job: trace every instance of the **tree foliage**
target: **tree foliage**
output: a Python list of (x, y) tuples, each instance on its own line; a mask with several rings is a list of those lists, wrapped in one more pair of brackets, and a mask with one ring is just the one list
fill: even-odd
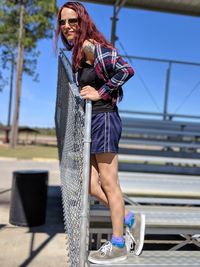
[[(25, 72), (34, 77), (38, 54), (37, 47), (38, 41), (45, 38), (51, 38), (53, 31), (53, 21), (57, 10), (56, 5), (56, 0), (5, 0), (1, 0), (2, 3), (0, 7), (0, 50), (2, 54), (1, 59), (1, 64), (6, 68), (9, 62), (11, 63), (10, 88), (10, 96), (11, 96), (14, 73), (14, 69), (16, 65), (16, 76), (15, 99), (15, 108), (13, 114), (13, 118), (11, 136), (11, 147), (15, 147), (17, 143), (18, 128), (20, 108), (21, 88), (23, 72)], [(9, 104), (9, 110), (11, 110), (11, 104)]]
[[(12, 62), (16, 67), (17, 52), (18, 38), (18, 34), (20, 11), (20, 4), (23, 3), (25, 8), (24, 25), (24, 36), (23, 43), (25, 51), (23, 68), (23, 72), (33, 77), (36, 81), (38, 76), (36, 72), (37, 60), (39, 55), (39, 51), (37, 51), (37, 45), (38, 41), (42, 39), (51, 38), (53, 33), (53, 28), (55, 15), (57, 11), (56, 2), (55, 0), (38, 0), (40, 1), (32, 0), (24, 0), (20, 1), (8, 0), (1, 0), (2, 4), (0, 6), (0, 44), (1, 64), (2, 68), (8, 68)], [(2, 75), (1, 70), (0, 71), (0, 75)]]

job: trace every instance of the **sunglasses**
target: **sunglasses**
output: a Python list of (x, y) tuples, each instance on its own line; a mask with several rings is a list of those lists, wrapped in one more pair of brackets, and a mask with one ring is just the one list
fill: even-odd
[(74, 26), (78, 24), (78, 18), (72, 18), (70, 19), (66, 20), (68, 19), (63, 19), (59, 20), (59, 25), (62, 26), (66, 25), (66, 23), (67, 21), (70, 26)]

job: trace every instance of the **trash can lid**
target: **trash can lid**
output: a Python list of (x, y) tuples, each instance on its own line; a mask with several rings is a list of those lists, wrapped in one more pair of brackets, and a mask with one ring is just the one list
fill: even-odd
[(18, 174), (35, 174), (44, 173), (48, 173), (48, 170), (18, 170), (13, 172), (15, 175), (15, 173)]

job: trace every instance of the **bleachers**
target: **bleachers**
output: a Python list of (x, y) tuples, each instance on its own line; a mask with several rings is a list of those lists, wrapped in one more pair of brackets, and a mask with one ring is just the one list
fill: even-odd
[[(119, 157), (119, 171), (125, 172), (138, 173), (170, 174), (181, 176), (180, 175), (200, 176), (200, 150), (196, 148), (200, 146), (200, 123), (167, 121), (147, 119), (130, 118), (122, 117), (123, 132), (122, 133), (122, 141), (120, 142)], [(153, 146), (149, 148), (152, 144), (152, 136), (154, 139)], [(137, 143), (140, 146), (133, 146)]]
[[(130, 265), (131, 266), (147, 266), (154, 263), (154, 266), (160, 266), (158, 262), (154, 262), (154, 257), (164, 258), (166, 266), (180, 266), (186, 264), (183, 257), (179, 262), (180, 265), (176, 265), (177, 261), (177, 257), (181, 255), (180, 249), (184, 248), (188, 244), (197, 246), (195, 250), (200, 250), (200, 181), (199, 177), (179, 175), (139, 173), (128, 173), (120, 172), (119, 177), (122, 188), (122, 191), (126, 193), (124, 196), (126, 208), (135, 212), (143, 212), (146, 216), (146, 230), (145, 232), (147, 241), (153, 245), (157, 243), (157, 237), (164, 236), (170, 249), (162, 251), (157, 247), (151, 251), (145, 249), (140, 257), (135, 256), (132, 254), (128, 261), (124, 262), (122, 266)], [(109, 210), (99, 204), (92, 204), (90, 212), (90, 249), (98, 249), (104, 241), (111, 238), (112, 231)], [(198, 263), (200, 259), (196, 259), (197, 251), (187, 251), (186, 254), (189, 253), (191, 261), (185, 266), (192, 266)], [(182, 240), (175, 243), (171, 236), (181, 235)], [(144, 262), (147, 254), (149, 255), (149, 262)], [(170, 255), (174, 257), (174, 262), (170, 262)], [(178, 250), (176, 254), (169, 254), (174, 250)], [(159, 244), (162, 244), (161, 239)]]
[(122, 121), (123, 129), (121, 141), (120, 143), (124, 145), (143, 145), (151, 147), (154, 146), (162, 148), (167, 147), (181, 149), (185, 148), (190, 149), (194, 152), (198, 149), (200, 149), (200, 124), (192, 122), (185, 122), (167, 121), (148, 119), (144, 119), (130, 118), (122, 117)]
[[(122, 119), (123, 125), (122, 141), (120, 142), (119, 159), (119, 178), (127, 208), (135, 212), (143, 212), (146, 216), (146, 235), (153, 237), (150, 242), (154, 243), (157, 236), (165, 235), (169, 237), (179, 235), (184, 239), (171, 246), (170, 250), (179, 250), (189, 244), (195, 245), (197, 250), (200, 248), (200, 155), (200, 124), (184, 122), (162, 121), (134, 119)], [(196, 258), (197, 254), (196, 251), (187, 251), (190, 255), (191, 261), (187, 264), (184, 258), (179, 259), (182, 251), (176, 251), (176, 253), (170, 254), (172, 251), (153, 251), (144, 251), (141, 257), (131, 257), (121, 265), (116, 266), (165, 266), (158, 264), (158, 260), (164, 259), (166, 266), (179, 266), (183, 264), (185, 266), (200, 265), (200, 258)], [(102, 241), (111, 237), (111, 224), (109, 210), (94, 201), (91, 206), (90, 219), (90, 249), (95, 249), (101, 245)], [(145, 262), (147, 253), (149, 256), (149, 262)], [(175, 258), (173, 262), (169, 259)], [(153, 257), (158, 257), (157, 261)]]
[(160, 120), (132, 118), (122, 117), (123, 131), (126, 134), (133, 134), (137, 133), (146, 135), (159, 136), (175, 136), (184, 137), (184, 136), (199, 138), (200, 136), (200, 124), (195, 122), (185, 122), (166, 120)]
[[(142, 173), (132, 172), (119, 172), (119, 178), (122, 190), (125, 196), (126, 207), (135, 212), (142, 212), (146, 214), (146, 234), (154, 234), (158, 235), (163, 234), (172, 234), (170, 235), (185, 234), (192, 236), (195, 234), (200, 234), (200, 180), (198, 176), (184, 175)], [(92, 234), (97, 234), (99, 242), (103, 233), (111, 234), (111, 226), (109, 212), (104, 206), (97, 204), (92, 204), (91, 209), (90, 218), (91, 226), (90, 230)]]

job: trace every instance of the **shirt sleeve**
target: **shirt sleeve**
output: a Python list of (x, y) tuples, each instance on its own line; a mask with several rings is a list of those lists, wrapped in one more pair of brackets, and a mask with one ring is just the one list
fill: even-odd
[(134, 75), (134, 71), (132, 67), (119, 56), (117, 56), (115, 67), (113, 70), (113, 65), (111, 62), (109, 57), (104, 59), (104, 62), (106, 70), (109, 75), (109, 79), (108, 80), (98, 91), (98, 92), (102, 99), (107, 100), (111, 99), (111, 94), (113, 91), (114, 90), (118, 89), (118, 87), (123, 85), (126, 82)]

